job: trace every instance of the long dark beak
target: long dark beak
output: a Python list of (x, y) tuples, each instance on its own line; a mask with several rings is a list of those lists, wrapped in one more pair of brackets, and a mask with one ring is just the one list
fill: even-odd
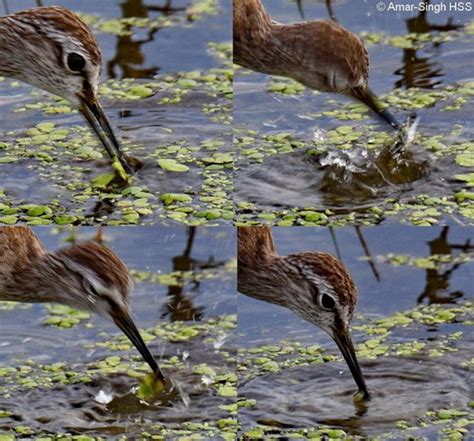
[(363, 103), (373, 110), (377, 115), (388, 123), (393, 128), (397, 130), (400, 128), (400, 124), (395, 118), (389, 111), (388, 109), (382, 109), (377, 101), (375, 94), (367, 87), (363, 86), (350, 89), (350, 95)]
[(359, 389), (359, 393), (363, 395), (364, 400), (370, 400), (370, 395), (368, 390), (361, 370), (357, 360), (355, 351), (349, 332), (347, 331), (334, 330), (333, 335), (332, 335), (344, 358), (348, 366)]
[(112, 161), (118, 160), (127, 173), (132, 174), (133, 172), (120, 148), (118, 141), (112, 129), (109, 121), (98, 101), (86, 102), (86, 100), (82, 100), (80, 109), (94, 131), (101, 141)]
[(128, 313), (121, 311), (112, 315), (112, 318), (115, 323), (130, 340), (151, 368), (157, 379), (164, 381), (164, 375), (142, 338), (136, 326)]

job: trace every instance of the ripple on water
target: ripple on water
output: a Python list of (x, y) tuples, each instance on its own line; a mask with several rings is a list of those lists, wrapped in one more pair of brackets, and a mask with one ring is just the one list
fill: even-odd
[[(225, 372), (233, 373), (236, 369), (234, 363), (221, 360), (215, 351), (203, 350), (202, 341), (195, 339), (180, 343), (180, 350), (192, 354), (181, 367), (176, 366), (165, 369), (165, 374), (176, 387), (172, 392), (160, 396), (160, 401), (152, 404), (143, 401), (136, 395), (142, 379), (130, 376), (125, 373), (98, 373), (93, 375), (90, 382), (65, 384), (56, 383), (51, 387), (43, 387), (40, 379), (37, 386), (31, 389), (20, 386), (20, 390), (12, 393), (10, 397), (0, 397), (0, 409), (7, 409), (12, 415), (2, 419), (2, 429), (7, 431), (21, 424), (36, 431), (58, 433), (68, 432), (74, 434), (101, 435), (111, 439), (122, 434), (129, 436), (138, 436), (144, 431), (150, 431), (152, 425), (174, 429), (181, 429), (184, 422), (203, 423), (208, 422), (212, 425), (220, 419), (229, 417), (229, 412), (218, 407), (235, 402), (235, 398), (229, 398), (218, 395), (215, 386), (204, 383), (202, 375), (193, 373), (194, 364), (205, 364), (214, 367), (218, 358), (220, 368), (225, 368)], [(82, 361), (71, 361), (68, 353), (59, 361), (69, 363), (75, 373), (84, 372), (86, 378), (90, 367), (95, 368), (96, 364), (92, 360), (92, 365), (82, 364), (86, 357), (82, 353)], [(34, 364), (28, 378), (34, 381), (41, 376), (41, 367)], [(178, 357), (177, 348), (167, 344), (164, 358)], [(16, 332), (13, 336), (21, 343), (22, 335)], [(4, 385), (6, 392), (11, 383), (8, 379)], [(9, 335), (5, 333), (5, 338), (9, 341)], [(42, 342), (44, 337), (37, 335)], [(76, 357), (81, 358), (80, 350)], [(234, 353), (235, 349), (227, 348)], [(37, 345), (44, 349), (42, 344)], [(106, 400), (100, 398), (106, 396)]]
[[(403, 358), (385, 357), (373, 361), (361, 363), (373, 399), (367, 403), (355, 403), (352, 396), (356, 390), (349, 372), (341, 363), (330, 363), (293, 368), (279, 373), (261, 376), (248, 381), (239, 388), (239, 396), (257, 400), (256, 406), (242, 409), (238, 414), (244, 431), (258, 423), (290, 428), (312, 427), (323, 424), (339, 427), (353, 434), (364, 435), (372, 435), (383, 432), (395, 422), (402, 420), (414, 423), (428, 411), (447, 407), (464, 408), (472, 395), (467, 382), (467, 373), (452, 362), (431, 358)], [(339, 374), (343, 368), (344, 375)]]
[(29, 329), (14, 329), (8, 328), (1, 331), (0, 357), (0, 361), (5, 360), (9, 361), (20, 358), (24, 355), (30, 360), (38, 362), (51, 362), (63, 353), (65, 344), (68, 340), (57, 328), (35, 328), (34, 332)]
[(431, 160), (423, 149), (414, 148), (407, 152), (403, 161), (393, 168), (390, 158), (384, 157), (384, 153), (377, 153), (357, 148), (355, 152), (336, 151), (318, 155), (310, 155), (305, 151), (299, 151), (267, 158), (264, 163), (247, 166), (239, 171), (234, 182), (235, 193), (237, 201), (247, 201), (259, 204), (263, 208), (273, 209), (277, 207), (312, 207), (345, 211), (357, 210), (381, 204), (387, 198), (407, 198), (421, 194), (437, 195), (449, 185), (444, 176), (450, 176), (455, 164), (451, 157), (435, 161)]
[[(139, 435), (152, 424), (173, 428), (187, 421), (197, 422), (216, 421), (229, 415), (218, 407), (228, 401), (217, 395), (214, 390), (203, 383), (199, 375), (188, 373), (172, 374), (173, 381), (185, 395), (174, 394), (170, 401), (153, 405), (146, 403), (138, 398), (135, 391), (138, 386), (138, 380), (122, 374), (102, 375), (95, 378), (88, 384), (59, 385), (47, 390), (39, 388), (28, 391), (9, 399), (0, 399), (0, 408), (7, 409), (13, 414), (2, 421), (2, 428), (8, 430), (15, 427), (20, 422), (35, 430), (50, 431), (54, 433), (67, 431), (74, 434), (86, 433), (90, 435), (95, 434), (107, 434), (111, 436), (127, 433), (127, 435)], [(106, 403), (98, 402), (97, 397), (101, 391), (110, 397), (110, 401)]]

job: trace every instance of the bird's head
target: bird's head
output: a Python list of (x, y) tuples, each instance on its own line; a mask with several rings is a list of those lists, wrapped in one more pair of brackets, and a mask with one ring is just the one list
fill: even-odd
[(285, 291), (285, 297), (288, 302), (287, 306), (303, 318), (326, 331), (335, 341), (344, 357), (361, 392), (365, 398), (369, 399), (369, 393), (362, 373), (357, 360), (350, 333), (350, 324), (357, 301), (357, 291), (352, 278), (347, 270), (341, 262), (330, 254), (318, 252), (304, 252), (290, 255), (283, 258), (284, 264), (290, 271), (284, 271), (288, 275), (280, 289)]
[(121, 259), (109, 248), (94, 242), (90, 242), (62, 249), (54, 254), (56, 261), (61, 263), (64, 268), (69, 289), (63, 293), (69, 305), (82, 309), (86, 309), (112, 320), (118, 314), (129, 313), (129, 297), (133, 285), (133, 281), (128, 269)]
[(6, 18), (11, 21), (10, 29), (17, 29), (17, 35), (12, 39), (25, 47), (16, 50), (16, 62), (10, 61), (12, 76), (66, 99), (76, 108), (81, 111), (99, 138), (112, 159), (118, 158), (127, 171), (128, 167), (109, 122), (98, 100), (98, 90), (102, 67), (102, 59), (98, 43), (92, 32), (78, 15), (66, 8), (53, 6), (54, 7), (41, 7), (16, 13)]
[(129, 296), (133, 285), (133, 280), (127, 267), (119, 257), (110, 249), (97, 243), (91, 242), (66, 248), (51, 255), (59, 272), (61, 277), (56, 277), (64, 282), (58, 286), (62, 290), (58, 295), (60, 301), (73, 307), (89, 310), (113, 321), (130, 340), (150, 366), (157, 377), (163, 379), (163, 374), (143, 340), (136, 326), (131, 317)]

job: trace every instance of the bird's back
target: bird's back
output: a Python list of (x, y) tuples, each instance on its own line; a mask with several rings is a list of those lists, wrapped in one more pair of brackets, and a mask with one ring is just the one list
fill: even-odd
[(45, 255), (46, 251), (42, 244), (30, 228), (25, 226), (13, 226), (11, 227), (0, 227), (0, 299), (8, 299), (7, 289), (13, 282), (14, 275), (22, 272), (23, 268), (27, 267)]
[(259, 72), (290, 77), (311, 88), (324, 91), (341, 92), (347, 89), (362, 86), (367, 82), (369, 62), (368, 54), (364, 44), (360, 38), (334, 21), (326, 20), (315, 20), (290, 24), (282, 24), (274, 22), (264, 8), (260, 0), (234, 0), (233, 5), (234, 20), (233, 24), (234, 38), (234, 62), (245, 67)]
[(240, 267), (251, 266), (255, 266), (260, 262), (268, 260), (277, 255), (270, 227), (266, 226), (250, 226), (248, 227), (238, 227), (238, 259)]
[(272, 37), (275, 41), (275, 45), (281, 53), (280, 58), (286, 61), (287, 65), (285, 68), (287, 75), (314, 89), (338, 92), (344, 91), (346, 89), (361, 86), (367, 82), (369, 65), (368, 53), (364, 44), (360, 38), (334, 21), (324, 20), (314, 20), (305, 22), (286, 25), (277, 25), (273, 27)]

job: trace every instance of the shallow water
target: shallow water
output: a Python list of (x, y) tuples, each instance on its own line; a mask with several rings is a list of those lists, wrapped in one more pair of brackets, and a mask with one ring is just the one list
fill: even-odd
[[(219, 388), (234, 378), (236, 350), (231, 331), (235, 325), (236, 299), (234, 266), (235, 252), (235, 235), (232, 229), (197, 229), (193, 240), (189, 243), (185, 228), (105, 228), (107, 244), (114, 249), (134, 273), (136, 284), (132, 296), (132, 314), (139, 329), (148, 332), (150, 349), (164, 370), (182, 390), (182, 394), (165, 403), (147, 403), (137, 398), (136, 389), (149, 370), (133, 348), (114, 347), (111, 343), (127, 343), (114, 325), (94, 316), (68, 329), (44, 325), (42, 321), (51, 316), (43, 305), (19, 305), (8, 311), (9, 304), (0, 303), (0, 432), (26, 426), (32, 435), (69, 433), (73, 435), (84, 433), (90, 436), (105, 436), (110, 439), (121, 434), (136, 438), (144, 432), (157, 434), (190, 429), (210, 434), (217, 431), (216, 422), (231, 415), (219, 406), (233, 403), (236, 398), (220, 395)], [(50, 228), (37, 228), (36, 233), (52, 250), (64, 245), (69, 233), (56, 234)], [(183, 283), (172, 285), (166, 278), (154, 281), (149, 277), (162, 277), (174, 271), (182, 271)], [(203, 364), (222, 378), (209, 377), (211, 385), (203, 382), (203, 375), (195, 372)], [(80, 229), (79, 241), (94, 237), (96, 229)], [(120, 356), (120, 364), (115, 369), (110, 363), (110, 356)], [(179, 341), (180, 333), (193, 328), (197, 331)], [(187, 243), (192, 244), (189, 255), (185, 253)], [(207, 423), (205, 428), (198, 426)]]
[[(402, 439), (417, 435), (436, 440), (453, 421), (440, 421), (435, 415), (442, 409), (457, 409), (469, 413), (468, 405), (473, 393), (470, 374), (474, 335), (472, 331), (472, 250), (472, 246), (463, 247), (472, 239), (473, 230), (465, 228), (429, 229), (392, 226), (360, 229), (372, 259), (371, 266), (355, 229), (348, 228), (333, 230), (343, 261), (353, 276), (359, 291), (359, 299), (353, 326), (353, 337), (372, 398), (369, 403), (356, 403), (352, 397), (357, 389), (347, 366), (342, 360), (335, 345), (325, 333), (285, 309), (240, 295), (238, 304), (239, 316), (239, 399), (256, 401), (253, 405), (242, 408), (239, 414), (242, 432), (261, 430), (265, 433), (291, 437), (291, 433), (308, 434), (324, 426), (335, 428), (353, 436), (386, 436), (390, 439)], [(280, 255), (301, 251), (302, 242), (307, 250), (314, 249), (337, 254), (329, 229), (273, 228), (275, 242)], [(394, 325), (378, 344), (375, 340), (384, 334), (371, 333), (377, 326), (377, 320), (386, 319), (400, 313), (408, 317), (415, 310), (431, 316), (453, 308), (459, 308), (456, 318), (433, 325), (421, 319), (402, 325)], [(396, 265), (396, 256), (411, 256), (418, 259), (439, 254), (458, 256), (461, 252), (469, 254), (467, 262), (456, 265), (454, 260), (436, 269), (419, 268), (427, 263), (416, 259), (409, 265)], [(363, 342), (372, 340), (373, 348), (380, 348), (380, 355), (364, 351)], [(401, 424), (412, 427), (409, 431), (401, 431)]]
[[(270, 211), (276, 207), (321, 207), (343, 213), (351, 211), (356, 204), (359, 210), (380, 205), (388, 198), (415, 198), (420, 194), (429, 194), (433, 188), (440, 192), (450, 192), (453, 182), (446, 182), (444, 177), (446, 169), (453, 166), (452, 159), (445, 158), (438, 162), (432, 160), (421, 150), (399, 166), (399, 170), (382, 169), (376, 161), (377, 155), (373, 152), (357, 149), (355, 151), (333, 152), (327, 155), (311, 156), (300, 150), (283, 156), (270, 157), (263, 165), (250, 165), (245, 168), (245, 175), (236, 184), (238, 199), (255, 201), (264, 211)], [(259, 194), (254, 193), (257, 187)], [(274, 195), (278, 195), (277, 202)]]
[[(356, 405), (352, 399), (353, 389), (341, 386), (340, 373), (345, 367), (340, 363), (327, 363), (333, 365), (298, 367), (282, 374), (262, 376), (239, 387), (239, 391), (244, 397), (257, 400), (257, 405), (240, 413), (240, 420), (244, 426), (273, 420), (277, 426), (289, 429), (307, 428), (323, 425), (341, 428), (352, 435), (367, 436), (385, 434), (396, 430), (395, 424), (402, 420), (414, 423), (428, 411), (444, 408), (465, 408), (471, 397), (472, 389), (468, 385), (469, 373), (455, 364), (440, 364), (438, 360), (416, 358), (392, 359), (387, 356), (384, 360), (362, 363), (362, 368), (368, 373), (367, 379), (372, 385), (372, 401), (366, 405)], [(469, 355), (465, 352), (459, 360), (465, 360)], [(436, 428), (432, 428), (424, 433), (436, 432)]]
[[(102, 91), (102, 103), (125, 153), (144, 161), (148, 168), (139, 171), (125, 188), (113, 186), (102, 188), (94, 184), (94, 178), (111, 171), (103, 149), (88, 129), (82, 116), (76, 112), (49, 114), (44, 105), (56, 112), (58, 105), (52, 96), (23, 84), (6, 79), (0, 82), (0, 178), (1, 202), (9, 208), (0, 210), (0, 223), (13, 223), (12, 216), (18, 220), (25, 220), (24, 204), (46, 205), (51, 213), (34, 221), (43, 224), (55, 222), (57, 217), (67, 215), (77, 224), (91, 224), (100, 221), (128, 224), (141, 223), (146, 224), (186, 222), (208, 223), (207, 211), (214, 210), (213, 224), (225, 222), (226, 210), (231, 206), (229, 161), (216, 163), (214, 153), (227, 154), (232, 150), (231, 108), (226, 89), (230, 87), (228, 71), (230, 56), (231, 29), (230, 4), (219, 0), (208, 2), (210, 7), (192, 21), (189, 15), (192, 8), (206, 3), (201, 0), (190, 2), (175, 0), (169, 3), (170, 9), (159, 10), (159, 5), (148, 5), (140, 0), (103, 2), (85, 2), (77, 1), (56, 2), (84, 14), (98, 39), (103, 55), (103, 81), (111, 80)], [(109, 20), (123, 18), (149, 20), (148, 25), (130, 27), (131, 35), (114, 34), (117, 21)], [(167, 171), (156, 163), (161, 159), (173, 159), (188, 168), (181, 172)], [(42, 138), (34, 138), (36, 124), (45, 122), (55, 123), (53, 133)], [(138, 86), (147, 86), (144, 98), (117, 95), (116, 90), (127, 90)], [(167, 193), (184, 194), (186, 201), (166, 205), (159, 197)], [(34, 6), (34, 1), (8, 2), (10, 12)], [(223, 193), (219, 200), (202, 201), (211, 191)], [(126, 191), (131, 188), (139, 189), (144, 198)], [(206, 181), (212, 175), (216, 182), (210, 186)], [(212, 44), (226, 44), (221, 48), (213, 49)], [(158, 30), (151, 27), (158, 22)]]
[[(456, 161), (456, 155), (463, 152), (472, 155), (473, 130), (469, 123), (473, 107), (471, 96), (466, 96), (463, 105), (457, 110), (445, 110), (458, 95), (447, 96), (455, 85), (472, 81), (472, 71), (464, 61), (472, 55), (472, 32), (467, 29), (443, 31), (450, 17), (454, 26), (473, 23), (473, 12), (432, 13), (415, 23), (416, 13), (377, 12), (373, 3), (363, 2), (356, 12), (347, 7), (347, 2), (333, 2), (338, 21), (352, 31), (365, 36), (370, 57), (370, 84), (375, 93), (383, 96), (398, 89), (402, 93), (406, 86), (419, 87), (419, 95), (437, 93), (435, 101), (422, 108), (414, 109), (419, 118), (415, 139), (405, 147), (412, 156), (412, 169), (428, 167), (425, 173), (413, 173), (405, 169), (398, 172), (398, 182), (387, 182), (381, 174), (373, 180), (372, 172), (376, 164), (366, 157), (388, 146), (396, 139), (395, 132), (369, 112), (360, 113), (360, 106), (341, 96), (309, 91), (279, 93), (275, 85), (288, 84), (286, 80), (238, 69), (234, 83), (234, 121), (239, 152), (234, 186), (240, 221), (256, 220), (263, 213), (265, 222), (284, 222), (288, 213), (297, 214), (293, 224), (305, 224), (305, 217), (298, 211), (337, 209), (330, 217), (330, 221), (348, 223), (346, 213), (355, 212), (355, 219), (375, 223), (396, 221), (418, 223), (420, 219), (411, 215), (420, 209), (426, 197), (444, 198), (453, 203), (454, 212), (439, 204), (439, 213), (433, 223), (471, 223), (471, 215), (460, 207), (453, 195), (469, 187), (452, 177), (472, 171), (472, 167), (461, 166)], [(274, 19), (286, 23), (302, 20), (295, 2), (277, 0), (263, 2)], [(418, 50), (405, 49), (386, 43), (389, 38), (406, 38), (408, 30), (418, 34), (432, 31), (431, 39)], [(301, 2), (306, 19), (328, 17), (324, 2)], [(333, 159), (345, 155), (348, 148), (353, 151), (352, 161), (366, 164), (360, 175), (355, 175), (349, 166), (338, 166), (339, 161)], [(403, 123), (412, 111), (392, 105), (393, 114)], [(350, 108), (363, 119), (344, 118)], [(389, 214), (383, 216), (370, 210), (374, 205)], [(370, 43), (374, 35), (387, 40)], [(328, 180), (330, 174), (336, 174), (338, 179)], [(387, 159), (386, 166), (393, 167), (393, 163)], [(433, 148), (434, 140), (441, 144)], [(347, 131), (338, 132), (342, 125)]]

